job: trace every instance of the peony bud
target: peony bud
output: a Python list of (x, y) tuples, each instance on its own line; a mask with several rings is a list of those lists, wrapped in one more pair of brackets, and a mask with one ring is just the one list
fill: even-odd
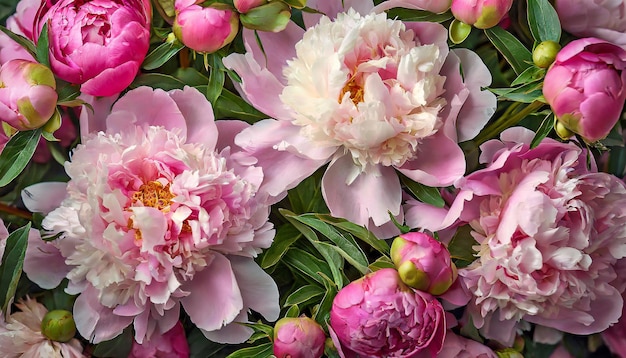
[(282, 2), (276, 1), (252, 9), (245, 14), (240, 15), (240, 21), (244, 27), (255, 30), (273, 32), (279, 32), (285, 29), (291, 17), (291, 10), (289, 6)]
[(309, 358), (320, 358), (323, 354), (325, 345), (326, 337), (324, 332), (320, 325), (314, 320), (304, 316), (294, 318), (282, 318), (276, 324), (274, 330), (274, 340), (273, 353), (278, 358), (298, 357)]
[(513, 0), (452, 0), (451, 11), (456, 19), (480, 29), (487, 29), (495, 26), (501, 21), (511, 8)]
[(177, 38), (186, 46), (198, 52), (205, 53), (212, 53), (232, 42), (238, 33), (239, 23), (238, 16), (236, 12), (226, 7), (204, 7), (195, 4), (193, 0), (176, 0), (176, 18), (173, 27), (173, 31)]
[(405, 284), (416, 289), (436, 295), (440, 295), (446, 292), (456, 279), (456, 268), (450, 257), (448, 250), (443, 244), (426, 234), (416, 232), (412, 232), (397, 237), (393, 242), (391, 248), (391, 257), (399, 273), (400, 277)]
[(268, 0), (234, 0), (233, 2), (235, 7), (239, 13), (246, 13), (251, 9), (255, 8), (268, 3)]
[(72, 315), (69, 311), (63, 310), (54, 310), (46, 313), (41, 323), (41, 331), (44, 336), (53, 341), (62, 342), (66, 342), (72, 339), (76, 333), (76, 326)]
[(560, 44), (556, 42), (552, 41), (543, 41), (534, 49), (532, 55), (533, 61), (535, 65), (541, 68), (547, 68), (553, 63), (556, 58), (557, 54), (561, 48)]
[(7, 62), (0, 69), (0, 119), (18, 130), (31, 130), (43, 126), (54, 114), (58, 97), (56, 90), (56, 85), (54, 77), (50, 69), (41, 64), (25, 60), (18, 59)]

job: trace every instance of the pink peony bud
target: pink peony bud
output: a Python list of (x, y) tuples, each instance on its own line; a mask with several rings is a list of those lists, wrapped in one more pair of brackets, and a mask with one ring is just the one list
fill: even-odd
[(452, 0), (451, 10), (456, 19), (480, 29), (486, 29), (496, 26), (508, 13), (514, 0)]
[(334, 300), (330, 315), (329, 333), (341, 357), (350, 357), (358, 355), (366, 357), (410, 357), (425, 356), (435, 357), (442, 347), (446, 328), (443, 306), (429, 294), (414, 290), (402, 283), (396, 270), (387, 268), (369, 274), (351, 283), (338, 292)]
[(234, 0), (233, 2), (235, 7), (239, 13), (246, 13), (251, 9), (258, 7), (267, 3), (268, 3), (268, 0)]
[(283, 318), (278, 321), (274, 328), (274, 338), (273, 353), (278, 358), (300, 357), (303, 358), (318, 358), (323, 355), (326, 337), (324, 332), (320, 325), (314, 320), (304, 316), (294, 318)]
[(395, 239), (391, 247), (391, 257), (396, 267), (403, 282), (413, 288), (430, 293), (434, 295), (440, 295), (446, 292), (457, 278), (456, 268), (447, 249), (444, 245), (427, 234), (415, 232), (411, 232), (400, 236)]
[(18, 59), (7, 62), (0, 69), (0, 119), (18, 130), (31, 130), (43, 126), (54, 114), (58, 97), (56, 91), (56, 85), (54, 77), (50, 69), (39, 63)]
[(605, 41), (593, 38), (585, 38), (570, 42), (557, 55), (555, 61), (548, 70), (544, 81), (543, 94), (559, 121), (568, 129), (584, 138), (588, 143), (605, 138), (619, 119), (626, 99), (626, 51), (620, 47)]
[(188, 358), (190, 355), (190, 349), (186, 337), (184, 328), (180, 322), (177, 322), (171, 329), (162, 335), (157, 333), (153, 334), (149, 341), (145, 341), (141, 344), (134, 341), (129, 357), (130, 358), (147, 358), (158, 357), (181, 358)]
[(204, 7), (195, 4), (193, 0), (176, 0), (176, 18), (173, 27), (173, 31), (177, 38), (186, 46), (198, 52), (205, 53), (213, 53), (233, 41), (238, 32), (239, 22), (237, 13), (229, 8), (215, 7)]
[(81, 92), (96, 96), (110, 96), (120, 92), (129, 86), (136, 76), (149, 48), (151, 7), (149, 0), (110, 0), (94, 1), (62, 0), (53, 5), (46, 14), (48, 27), (50, 64), (53, 71), (58, 77), (73, 84), (81, 84)]

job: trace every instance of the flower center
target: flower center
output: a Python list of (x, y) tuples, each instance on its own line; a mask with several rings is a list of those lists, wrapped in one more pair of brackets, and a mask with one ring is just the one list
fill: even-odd
[(359, 103), (364, 101), (364, 89), (361, 85), (357, 83), (356, 78), (352, 77), (345, 85), (342, 90), (338, 99), (338, 102), (341, 103), (343, 98), (346, 93), (350, 93), (350, 98), (355, 105)]
[(143, 206), (152, 207), (165, 212), (169, 211), (170, 204), (175, 195), (171, 193), (169, 183), (165, 186), (161, 183), (157, 181), (151, 181), (141, 185), (137, 191), (132, 195), (132, 203), (142, 202)]

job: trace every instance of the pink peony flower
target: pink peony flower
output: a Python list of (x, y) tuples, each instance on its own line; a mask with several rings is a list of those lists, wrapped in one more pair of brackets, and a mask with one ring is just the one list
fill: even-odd
[(446, 327), (443, 308), (439, 302), (427, 293), (413, 290), (401, 282), (396, 269), (381, 269), (351, 283), (339, 291), (334, 300), (330, 315), (329, 329), (332, 339), (342, 358), (349, 357), (436, 357), (443, 345)]
[(449, 330), (446, 334), (442, 349), (437, 357), (440, 358), (497, 358), (498, 356), (488, 347), (476, 341), (459, 336), (450, 331)]
[(42, 321), (48, 311), (44, 306), (33, 299), (27, 297), (23, 300), (20, 300), (15, 306), (21, 311), (11, 314), (5, 321), (4, 314), (0, 315), (0, 351), (3, 357), (9, 358), (26, 357), (67, 358), (80, 358), (85, 357), (82, 353), (83, 349), (78, 339), (73, 338), (66, 342), (53, 341), (45, 337), (41, 331)]
[(580, 135), (587, 141), (591, 142), (605, 138), (619, 119), (626, 99), (626, 50), (602, 40), (591, 38), (586, 38), (573, 41), (567, 45), (558, 53), (555, 61), (546, 73), (543, 89), (544, 97), (551, 106), (558, 120), (568, 129)]
[(207, 53), (212, 53), (232, 42), (238, 32), (239, 24), (237, 13), (228, 8), (204, 7), (197, 5), (195, 0), (177, 0), (175, 4), (176, 10), (176, 18), (173, 27), (173, 31), (177, 38), (186, 46), (198, 52)]
[(496, 26), (508, 13), (513, 3), (513, 0), (452, 0), (451, 10), (456, 19), (464, 23), (480, 29), (486, 29)]
[(626, 48), (626, 3), (622, 0), (596, 0), (592, 1), (582, 0), (556, 0), (554, 4), (564, 30), (579, 37), (594, 37), (608, 41)]
[[(141, 344), (155, 334), (167, 332), (177, 323), (182, 305), (192, 321), (209, 339), (226, 343), (244, 342), (253, 330), (236, 322), (246, 322), (249, 309), (259, 312), (269, 320), (277, 320), (279, 312), (277, 287), (271, 278), (252, 259), (273, 241), (274, 231), (268, 220), (269, 206), (274, 200), (263, 187), (263, 173), (256, 160), (232, 144), (232, 137), (247, 124), (236, 121), (213, 122), (211, 105), (199, 91), (190, 88), (168, 92), (141, 87), (129, 92), (115, 103), (106, 119), (106, 132), (87, 134), (73, 153), (71, 162), (65, 164), (70, 179), (63, 202), (43, 219), (43, 227), (53, 234), (62, 233), (61, 237), (49, 243), (39, 244), (48, 250), (37, 250), (42, 257), (65, 260), (66, 265), (52, 270), (41, 265), (24, 265), (29, 278), (43, 287), (58, 284), (65, 274), (69, 281), (67, 292), (79, 295), (74, 306), (74, 316), (80, 335), (96, 343), (113, 338), (132, 322), (137, 342)], [(59, 183), (41, 184), (27, 188), (25, 204), (32, 210), (49, 210), (58, 204)]]
[(278, 358), (288, 358), (292, 357), (307, 358), (321, 358), (324, 352), (326, 336), (320, 325), (314, 320), (305, 316), (294, 318), (283, 318), (276, 323), (274, 329), (273, 354)]
[[(29, 39), (33, 40), (39, 35), (33, 33), (33, 28), (35, 19), (41, 0), (20, 0), (17, 6), (15, 14), (8, 18), (6, 22), (6, 27), (13, 32)], [(34, 58), (20, 45), (14, 41), (7, 35), (0, 31), (0, 66), (13, 59), (20, 59), (34, 61)]]
[(575, 143), (562, 143), (547, 138), (535, 149), (528, 149), (534, 133), (520, 127), (505, 131), (500, 139), (483, 143), (481, 162), (488, 166), (469, 175), (455, 184), (459, 191), (449, 210), (433, 208), (415, 201), (407, 212), (408, 225), (435, 231), (453, 224), (468, 224), (479, 246), (476, 260), (469, 266), (459, 270), (459, 278), (469, 289), (473, 296), (468, 309), (475, 325), (482, 328), (486, 337), (512, 343), (515, 322), (521, 319), (570, 333), (583, 335), (601, 332), (617, 321), (622, 311), (623, 301), (621, 294), (626, 277), (617, 275), (615, 265), (626, 256), (626, 188), (623, 182), (606, 173), (597, 173), (594, 165), (587, 169), (587, 154)]
[(48, 27), (51, 68), (58, 77), (73, 84), (81, 84), (81, 92), (96, 96), (110, 96), (124, 90), (134, 79), (147, 53), (149, 45), (151, 8), (149, 0), (90, 0), (86, 1), (70, 0), (62, 0), (53, 5), (46, 14)]
[(184, 328), (180, 322), (177, 322), (173, 328), (161, 335), (154, 335), (149, 341), (139, 344), (134, 341), (133, 344), (132, 349), (128, 358), (188, 358), (190, 355), (190, 351), (185, 334)]
[(245, 13), (252, 9), (268, 3), (268, 0), (234, 0), (233, 2), (234, 6), (240, 14), (241, 13)]
[[(465, 159), (457, 142), (474, 137), (494, 112), (496, 97), (480, 88), (490, 84), (490, 73), (475, 53), (465, 50), (448, 50), (446, 28), (434, 23), (405, 23), (372, 13), (373, 5), (370, 1), (344, 1), (345, 8), (355, 7), (346, 12), (339, 2), (309, 1), (307, 5), (329, 15), (304, 14), (307, 31), (291, 24), (281, 33), (258, 33), (264, 52), (260, 48), (253, 32), (243, 30), (247, 54), (231, 54), (223, 60), (226, 67), (235, 70), (242, 79), (239, 92), (259, 110), (274, 118), (258, 122), (238, 136), (235, 142), (258, 157), (273, 160), (275, 164), (267, 171), (268, 180), (280, 188), (293, 187), (323, 165), (330, 163), (322, 180), (323, 196), (333, 215), (367, 226), (381, 236), (390, 237), (399, 233), (389, 218), (389, 212), (401, 220), (402, 192), (396, 170), (416, 181), (431, 186), (449, 185), (464, 174)], [(465, 76), (463, 80), (460, 71), (461, 62)]]
[(425, 233), (413, 232), (401, 235), (394, 240), (391, 249), (391, 257), (403, 282), (413, 288), (435, 295), (440, 295), (444, 293), (449, 289), (456, 279), (457, 275), (455, 266), (446, 247), (440, 242)]
[[(612, 353), (621, 358), (626, 358), (626, 305), (622, 311), (622, 315), (617, 323), (610, 327), (602, 333), (602, 338)], [(618, 273), (624, 274), (624, 272), (622, 271)]]
[(5, 63), (0, 69), (0, 118), (9, 125), (18, 130), (32, 130), (45, 125), (55, 112), (58, 97), (56, 91), (56, 83), (52, 72), (44, 65), (26, 60), (16, 59)]

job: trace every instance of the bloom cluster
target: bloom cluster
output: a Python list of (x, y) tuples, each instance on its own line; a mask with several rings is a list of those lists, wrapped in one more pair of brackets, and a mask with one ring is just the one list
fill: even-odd
[(0, 7), (0, 273), (0, 357), (342, 357), (531, 357), (626, 356), (626, 136), (622, 130), (626, 116), (626, 1), (536, 0), (60, 0), (13, 0)]

